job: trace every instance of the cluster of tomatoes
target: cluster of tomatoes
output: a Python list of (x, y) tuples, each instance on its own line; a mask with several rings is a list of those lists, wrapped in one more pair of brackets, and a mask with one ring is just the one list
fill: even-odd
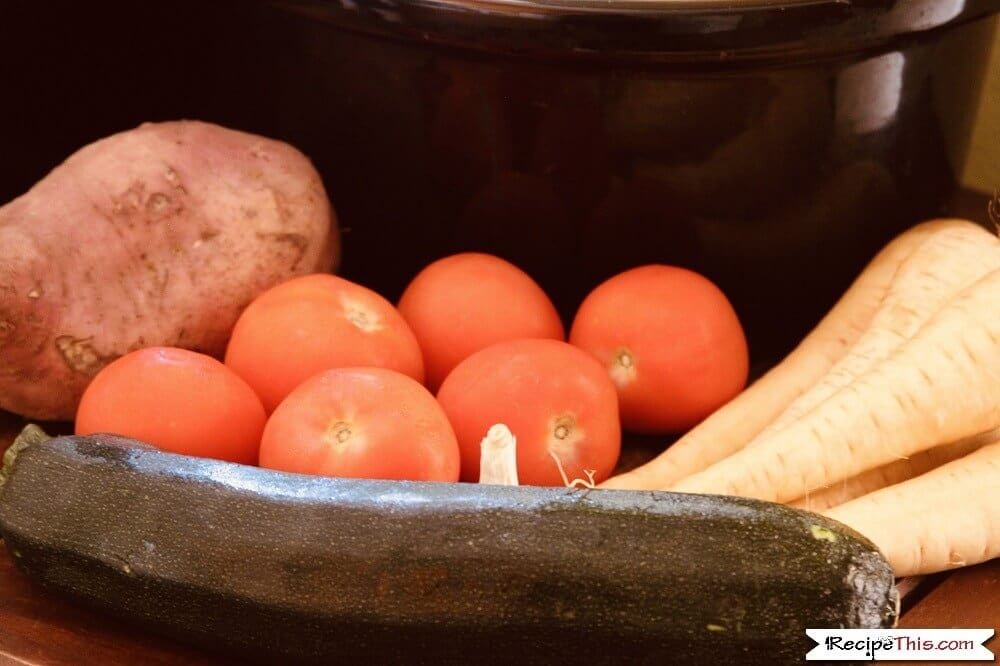
[(468, 253), (442, 259), (425, 268), (407, 287), (397, 307), (373, 291), (333, 275), (312, 275), (292, 280), (265, 292), (245, 309), (233, 331), (224, 362), (182, 349), (153, 348), (136, 351), (109, 364), (90, 384), (78, 409), (77, 434), (110, 432), (142, 440), (166, 450), (301, 473), (333, 476), (440, 481), (478, 481), (480, 442), (491, 426), (502, 422), (516, 436), (518, 476), (524, 484), (561, 485), (560, 467), (575, 478), (590, 470), (598, 483), (610, 476), (619, 456), (622, 428), (643, 433), (676, 432), (690, 427), (743, 389), (749, 360), (744, 334), (730, 303), (716, 286), (697, 273), (671, 266), (646, 266), (621, 273), (597, 287), (580, 306), (566, 343), (565, 329), (553, 304), (536, 282), (514, 265), (491, 255)]

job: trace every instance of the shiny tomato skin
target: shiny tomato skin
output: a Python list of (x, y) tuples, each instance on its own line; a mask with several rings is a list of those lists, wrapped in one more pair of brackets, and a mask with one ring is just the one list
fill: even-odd
[(295, 279), (265, 292), (247, 307), (237, 322), (227, 349), (225, 362), (255, 389), (269, 414), (294, 389), (312, 376), (329, 369), (341, 367), (382, 367), (403, 373), (422, 383), (424, 377), (422, 354), (412, 330), (392, 304), (371, 290), (333, 275), (318, 274)]
[(613, 277), (597, 287), (585, 299), (578, 311), (571, 329), (570, 342), (593, 355), (606, 369), (618, 388), (623, 427), (627, 430), (645, 433), (665, 433), (683, 431), (695, 425), (738, 394), (746, 385), (749, 363), (747, 342), (735, 311), (721, 290), (706, 278), (692, 271), (673, 266), (651, 265), (630, 270)]
[(100, 371), (85, 391), (78, 409), (75, 427), (76, 434), (112, 433), (142, 441), (170, 452), (254, 465), (266, 417), (259, 398), (241, 378), (217, 360), (201, 354), (181, 349), (156, 347), (132, 352), (114, 361)]
[(298, 387), (282, 402), (269, 419), (261, 442), (260, 465), (272, 469), (314, 475), (361, 478), (453, 482), (459, 479), (459, 451), (452, 428), (433, 395), (412, 378), (397, 372), (380, 368), (337, 368), (319, 374)]
[(603, 368), (584, 352), (558, 340), (530, 339), (499, 343), (478, 352), (461, 362), (444, 381), (438, 393), (438, 398), (454, 428), (462, 454), (462, 481), (477, 481), (479, 477), (480, 443), (489, 428), (499, 423), (506, 425), (517, 439), (517, 464), (520, 484), (562, 486), (563, 481), (552, 453), (556, 454), (569, 479), (586, 478), (585, 470), (592, 470), (598, 483), (610, 476), (619, 456), (621, 436), (615, 388)]
[(473, 353), (499, 342), (527, 338), (565, 339), (565, 330), (554, 305), (539, 285), (518, 267), (496, 256), (478, 253), (462, 253), (441, 259), (424, 268), (409, 284), (399, 301), (399, 310), (412, 328), (422, 348), (428, 388), (436, 390), (447, 375), (456, 365)]

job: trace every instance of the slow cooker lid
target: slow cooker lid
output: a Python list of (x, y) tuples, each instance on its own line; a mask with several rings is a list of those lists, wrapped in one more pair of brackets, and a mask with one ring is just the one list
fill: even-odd
[(1000, 11), (1000, 0), (272, 0), (272, 4), (316, 20), (328, 21), (348, 28), (474, 48), (515, 52), (639, 56), (666, 59), (713, 61), (804, 53), (839, 52), (869, 48), (893, 38), (944, 28)]

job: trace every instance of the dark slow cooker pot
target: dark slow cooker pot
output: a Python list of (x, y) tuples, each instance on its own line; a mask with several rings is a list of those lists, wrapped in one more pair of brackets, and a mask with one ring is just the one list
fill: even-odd
[(618, 271), (645, 262), (677, 263), (704, 272), (726, 290), (744, 322), (759, 361), (786, 351), (835, 299), (868, 258), (893, 234), (921, 219), (944, 213), (953, 194), (991, 33), (986, 17), (1000, 8), (1000, 0), (901, 0), (776, 2), (772, 0), (262, 0), (255, 2), (171, 2), (136, 10), (135, 3), (77, 3), (53, 12), (28, 2), (7, 5), (0, 54), (12, 97), (0, 107), (5, 155), (0, 190), (11, 197), (75, 147), (98, 136), (149, 119), (196, 116), (283, 138), (307, 152), (320, 167), (344, 227), (344, 274), (395, 297), (421, 265), (460, 249), (496, 252), (525, 267), (553, 295), (567, 319), (589, 288)]

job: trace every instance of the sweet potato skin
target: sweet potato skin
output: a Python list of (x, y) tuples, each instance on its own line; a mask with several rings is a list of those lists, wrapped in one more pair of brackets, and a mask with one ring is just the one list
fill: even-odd
[(89, 380), (107, 363), (129, 351), (152, 345), (177, 346), (221, 356), (238, 314), (259, 292), (294, 276), (333, 269), (339, 250), (336, 219), (318, 175), (306, 157), (286, 144), (200, 122), (182, 121), (143, 125), (82, 148), (21, 197), (0, 208), (0, 407), (34, 419), (70, 419)]

